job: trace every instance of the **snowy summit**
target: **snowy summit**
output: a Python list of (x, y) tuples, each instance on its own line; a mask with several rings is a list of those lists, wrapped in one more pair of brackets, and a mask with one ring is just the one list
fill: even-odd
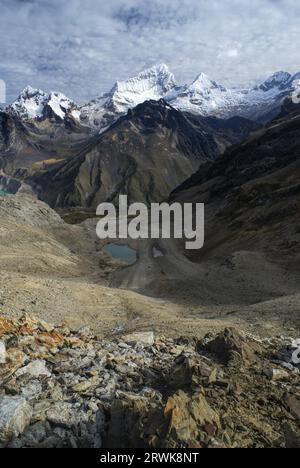
[(80, 112), (77, 105), (61, 93), (55, 92), (49, 94), (29, 86), (23, 90), (19, 97), (9, 108), (12, 113), (26, 120), (35, 119), (41, 119), (47, 117), (55, 117), (64, 121), (67, 115), (72, 114), (73, 117), (78, 119), (80, 116)]
[(264, 115), (271, 115), (280, 108), (283, 99), (293, 93), (300, 77), (299, 73), (293, 76), (286, 72), (276, 72), (259, 85), (249, 89), (228, 89), (212, 80), (202, 72), (191, 84), (179, 85), (165, 64), (161, 64), (140, 72), (137, 76), (124, 81), (117, 81), (110, 92), (101, 95), (84, 106), (78, 106), (72, 101), (61, 93), (52, 92), (48, 94), (42, 91), (27, 87), (13, 104), (7, 108), (8, 112), (18, 115), (22, 119), (42, 119), (50, 116), (62, 121), (69, 116), (85, 125), (103, 130), (121, 115), (125, 114), (129, 110), (148, 100), (158, 100), (163, 99), (176, 109), (183, 111), (205, 116), (216, 116), (222, 118), (229, 118), (233, 116), (241, 116), (256, 120), (264, 119)]

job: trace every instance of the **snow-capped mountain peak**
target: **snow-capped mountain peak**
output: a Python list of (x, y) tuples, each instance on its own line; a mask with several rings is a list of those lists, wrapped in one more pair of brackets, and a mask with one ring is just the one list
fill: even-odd
[(210, 79), (206, 74), (202, 73), (200, 73), (188, 88), (190, 91), (202, 93), (213, 89), (217, 89), (226, 90), (222, 86), (211, 80)]
[(27, 86), (22, 92), (19, 97), (8, 109), (10, 112), (25, 120), (29, 120), (40, 119), (51, 116), (64, 120), (67, 114), (72, 113), (73, 118), (79, 118), (80, 114), (78, 111), (78, 106), (63, 94), (58, 92), (47, 93), (41, 90), (32, 88), (31, 86)]
[(105, 107), (113, 110), (119, 113), (126, 111), (149, 99), (158, 100), (164, 97), (169, 92), (176, 87), (176, 82), (174, 76), (165, 64), (162, 64), (143, 71), (133, 78), (123, 81), (118, 81), (112, 89), (107, 100)]
[(28, 117), (29, 119), (33, 119), (41, 116), (44, 108), (44, 103), (47, 97), (46, 93), (38, 89), (35, 89), (28, 85), (21, 93), (19, 98), (8, 108), (16, 114), (24, 118)]
[(273, 74), (259, 86), (260, 89), (264, 91), (269, 91), (274, 88), (285, 87), (291, 80), (292, 76), (289, 72), (280, 71)]
[(81, 108), (81, 114), (82, 120), (93, 126), (105, 128), (115, 120), (116, 116), (124, 114), (129, 110), (148, 100), (159, 100), (163, 98), (175, 89), (177, 85), (174, 76), (165, 64), (160, 64), (143, 71), (136, 76), (123, 81), (117, 81), (109, 93), (105, 93)]
[(24, 120), (50, 118), (63, 122), (68, 116), (90, 129), (103, 131), (111, 125), (119, 116), (127, 113), (131, 109), (148, 100), (158, 100), (163, 99), (172, 106), (179, 110), (205, 116), (215, 116), (226, 119), (235, 116), (239, 116), (257, 120), (270, 119), (278, 113), (285, 98), (292, 95), (299, 86), (300, 73), (293, 76), (289, 73), (282, 71), (273, 74), (262, 83), (250, 88), (226, 88), (211, 79), (204, 73), (200, 73), (190, 85), (178, 85), (173, 75), (164, 63), (145, 70), (133, 77), (123, 81), (117, 81), (110, 92), (101, 95), (84, 106), (79, 107), (61, 93), (48, 93), (28, 87), (23, 91), (17, 101), (7, 108), (8, 112), (15, 114)]
[(199, 108), (204, 116), (214, 112), (222, 103), (227, 92), (226, 88), (213, 81), (204, 73), (200, 73), (192, 83), (183, 87), (176, 89), (174, 94), (166, 97), (175, 108), (188, 112), (199, 113)]

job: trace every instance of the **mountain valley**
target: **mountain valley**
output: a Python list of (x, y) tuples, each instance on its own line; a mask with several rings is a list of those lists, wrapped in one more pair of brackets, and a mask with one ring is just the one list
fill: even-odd
[[(208, 447), (299, 447), (299, 366), (291, 358), (299, 343), (300, 307), (300, 268), (299, 180), (300, 106), (291, 100), (297, 77), (281, 72), (250, 91), (228, 91), (201, 74), (191, 87), (180, 87), (165, 66), (158, 66), (114, 87), (113, 91), (81, 108), (60, 93), (45, 93), (27, 87), (17, 102), (0, 112), (0, 310), (0, 447), (145, 447), (149, 448)], [(100, 202), (118, 203), (119, 195), (126, 194), (129, 202), (205, 203), (205, 246), (199, 251), (184, 250), (185, 239), (97, 239), (95, 210)], [(118, 245), (136, 254), (131, 263), (110, 254), (109, 247)], [(14, 410), (18, 409), (22, 425), (15, 427)], [(120, 417), (127, 430), (120, 431)]]

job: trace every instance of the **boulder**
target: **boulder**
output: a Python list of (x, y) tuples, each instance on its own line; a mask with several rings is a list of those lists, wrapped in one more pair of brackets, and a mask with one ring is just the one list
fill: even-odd
[(19, 369), (16, 373), (16, 377), (19, 377), (23, 375), (29, 375), (35, 378), (42, 377), (51, 377), (51, 372), (47, 369), (45, 361), (41, 360), (36, 360), (24, 367)]
[(25, 399), (21, 397), (13, 397), (5, 396), (0, 398), (0, 439), (3, 443), (7, 441), (22, 434), (27, 427), (30, 423), (32, 414), (32, 409)]
[(262, 353), (262, 350), (259, 344), (253, 342), (253, 343), (248, 340), (234, 328), (228, 328), (219, 334), (211, 341), (210, 341), (203, 346), (202, 343), (198, 344), (199, 347), (210, 353), (215, 355), (220, 361), (228, 365), (228, 364), (249, 366), (257, 361), (257, 353)]
[(26, 356), (25, 353), (17, 348), (9, 348), (6, 352), (6, 361), (5, 365), (0, 366), (0, 378), (5, 377), (7, 377), (14, 374), (19, 368), (23, 366), (26, 360)]
[(88, 326), (82, 326), (78, 331), (78, 333), (79, 337), (83, 339), (88, 338), (92, 336), (92, 332), (90, 327)]
[(74, 385), (73, 384), (72, 390), (75, 392), (80, 393), (84, 393), (95, 387), (100, 384), (100, 380), (99, 377), (95, 376), (95, 377), (85, 380)]
[(70, 429), (76, 427), (80, 424), (87, 422), (88, 418), (86, 414), (82, 412), (78, 411), (78, 410), (73, 404), (66, 402), (57, 402), (48, 409), (46, 413), (46, 417), (48, 421), (55, 425)]
[(42, 383), (37, 380), (32, 380), (34, 381), (30, 381), (27, 385), (23, 386), (22, 387), (21, 393), (24, 398), (28, 401), (37, 400), (43, 393)]
[(205, 362), (199, 357), (192, 357), (186, 356), (183, 354), (176, 358), (174, 364), (171, 369), (167, 377), (167, 383), (176, 388), (182, 388), (186, 386), (190, 386), (192, 384), (207, 383), (211, 383), (216, 380), (217, 373), (217, 369), (212, 368)]
[(168, 437), (172, 437), (176, 443), (181, 442), (197, 441), (200, 429), (209, 435), (215, 435), (220, 427), (220, 419), (216, 412), (210, 407), (205, 398), (200, 392), (191, 397), (183, 391), (179, 391), (169, 398), (165, 407), (164, 412), (165, 418), (169, 420), (169, 426)]
[(6, 363), (6, 347), (4, 342), (2, 341), (0, 341), (0, 365)]
[(147, 346), (153, 346), (154, 342), (154, 334), (151, 330), (151, 332), (143, 332), (130, 334), (123, 337), (123, 341), (128, 344), (133, 345), (140, 344), (146, 347)]

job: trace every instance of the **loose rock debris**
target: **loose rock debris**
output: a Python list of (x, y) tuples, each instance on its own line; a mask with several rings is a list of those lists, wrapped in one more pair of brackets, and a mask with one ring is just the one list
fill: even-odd
[(188, 448), (255, 448), (272, 447), (295, 448), (300, 446), (300, 368), (288, 359), (289, 351), (294, 348), (291, 339), (281, 337), (263, 340), (245, 335), (234, 329), (227, 329), (216, 336), (208, 336), (199, 342), (195, 339), (155, 337), (152, 332), (117, 337), (110, 340), (95, 337), (90, 329), (82, 329), (77, 332), (49, 325), (36, 319), (26, 316), (15, 322), (0, 317), (0, 447), (79, 448), (83, 447)]

